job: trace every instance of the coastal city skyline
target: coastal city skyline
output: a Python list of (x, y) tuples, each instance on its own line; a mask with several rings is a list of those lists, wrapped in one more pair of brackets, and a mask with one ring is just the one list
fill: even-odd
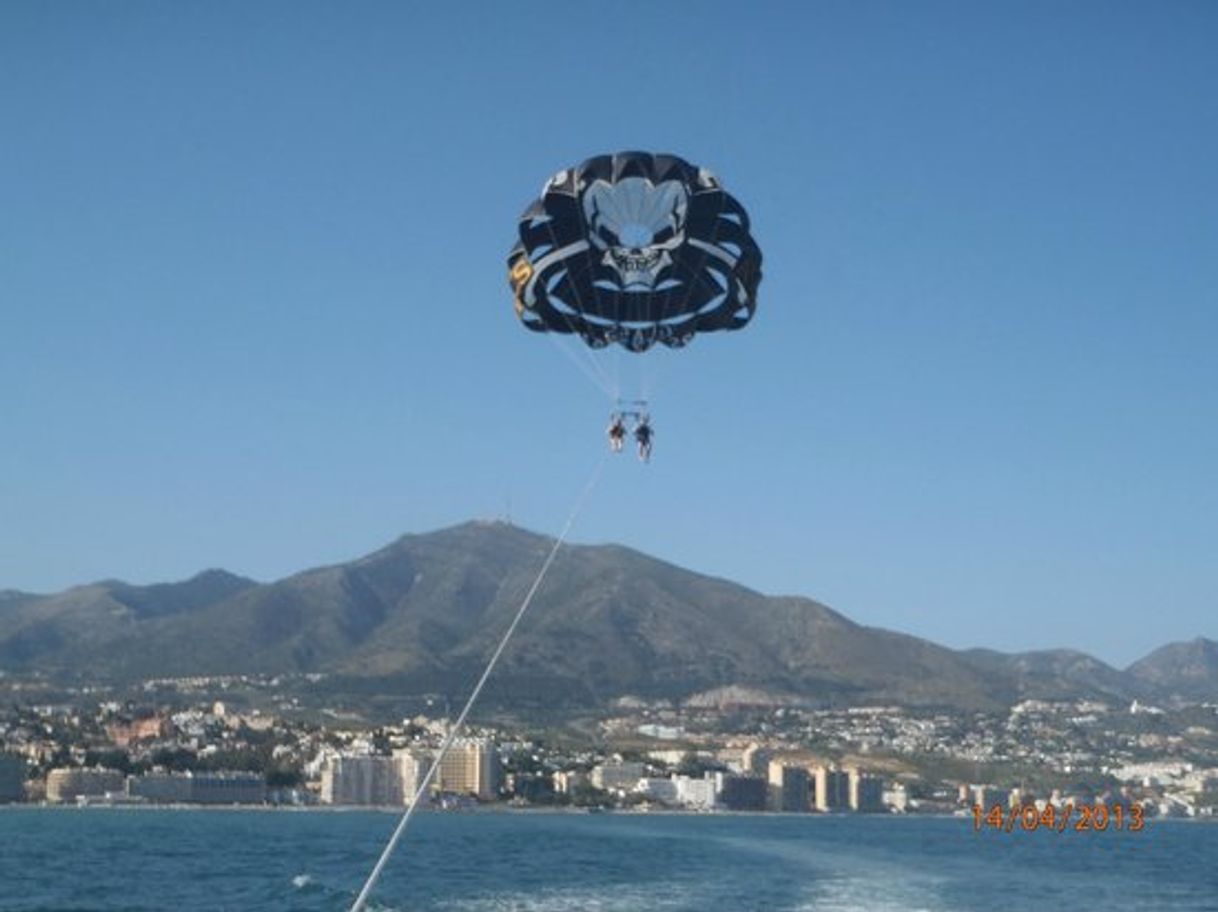
[[(1099, 699), (1024, 700), (1004, 712), (972, 713), (883, 706), (819, 709), (791, 706), (779, 710), (725, 694), (720, 704), (636, 703), (600, 720), (601, 746), (485, 723), (452, 742), (424, 802), (438, 809), (489, 806), (639, 810), (976, 815), (993, 809), (1117, 807), (1144, 818), (1211, 817), (1218, 813), (1218, 766), (1212, 765), (1212, 732), (1191, 723), (1214, 718), (1215, 704), (1179, 704), (1169, 709), (1134, 700), (1129, 706)], [(174, 694), (180, 709), (128, 701), (37, 705), (0, 712), (0, 802), (45, 801), (52, 804), (135, 805), (248, 805), (404, 807), (420, 787), (453, 720), (420, 716), (392, 725), (305, 723), (298, 708), (284, 704), (284, 714), (233, 707), (221, 700), (191, 702), (189, 692), (258, 682), (200, 679), (157, 683), (162, 696)]]

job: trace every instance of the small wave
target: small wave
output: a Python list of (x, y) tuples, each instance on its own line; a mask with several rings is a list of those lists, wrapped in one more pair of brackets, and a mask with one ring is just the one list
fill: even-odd
[[(511, 891), (454, 899), (443, 902), (436, 908), (458, 912), (570, 912), (575, 909), (584, 912), (679, 912), (690, 908), (691, 893), (698, 892), (687, 885), (668, 884), (660, 885), (653, 884), (647, 887), (624, 887), (620, 885), (602, 888), (550, 889), (531, 892)], [(696, 902), (694, 906), (700, 908), (702, 904)]]

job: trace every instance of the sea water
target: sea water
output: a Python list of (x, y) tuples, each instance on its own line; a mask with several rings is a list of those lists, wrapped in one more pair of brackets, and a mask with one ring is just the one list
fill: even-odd
[[(421, 814), (414, 819), (373, 896), (372, 910), (462, 910), (466, 912), (946, 912), (1043, 909), (1218, 910), (1218, 824), (1150, 821), (1143, 832), (975, 832), (971, 818), (680, 815), (478, 812)], [(0, 910), (30, 912), (186, 912), (190, 910), (348, 910), (398, 819), (389, 813), (49, 808), (0, 808)]]

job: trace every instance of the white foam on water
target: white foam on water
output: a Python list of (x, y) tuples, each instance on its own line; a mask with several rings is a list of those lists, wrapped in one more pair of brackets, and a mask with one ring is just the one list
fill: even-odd
[(922, 876), (908, 877), (903, 871), (874, 871), (871, 876), (831, 876), (812, 885), (806, 897), (792, 912), (953, 912), (935, 889), (934, 881)]
[(652, 883), (644, 885), (603, 885), (593, 889), (581, 888), (502, 892), (441, 902), (434, 908), (454, 912), (573, 912), (658, 912), (684, 910), (704, 907), (691, 896), (692, 885), (671, 883)]
[(292, 884), (297, 889), (302, 889), (310, 885), (313, 881), (312, 877), (307, 874), (297, 874), (292, 879)]

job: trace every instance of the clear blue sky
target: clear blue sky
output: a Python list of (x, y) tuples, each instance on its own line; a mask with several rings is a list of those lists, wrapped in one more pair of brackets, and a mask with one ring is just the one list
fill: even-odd
[(162, 582), (217, 565), (264, 580), (365, 553), (398, 536), (506, 511), (522, 526), (554, 533), (601, 452), (608, 403), (556, 346), (516, 325), (503, 267), (518, 215), (551, 173), (597, 153), (632, 148), (674, 152), (713, 169), (750, 210), (766, 259), (757, 318), (748, 329), (654, 357), (655, 462), (613, 461), (574, 533), (578, 542), (614, 541), (769, 592), (814, 596), (857, 620), (963, 647), (1079, 647), (1120, 666), (1166, 641), (1218, 633), (1218, 7), (1211, 3), (94, 3), (0, 2), (0, 586), (45, 592), (104, 577)]

